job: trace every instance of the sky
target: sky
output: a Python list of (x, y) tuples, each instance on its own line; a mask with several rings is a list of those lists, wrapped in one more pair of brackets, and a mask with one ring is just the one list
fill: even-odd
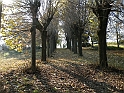
[(12, 0), (2, 0), (4, 4), (8, 4), (7, 5), (12, 3), (14, 1)]
[(4, 40), (2, 40), (2, 35), (0, 33), (0, 46), (4, 44), (5, 44)]

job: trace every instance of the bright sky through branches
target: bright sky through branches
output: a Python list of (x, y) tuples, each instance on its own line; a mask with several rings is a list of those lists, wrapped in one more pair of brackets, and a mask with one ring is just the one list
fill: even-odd
[(8, 5), (13, 3), (13, 0), (2, 0), (4, 4)]

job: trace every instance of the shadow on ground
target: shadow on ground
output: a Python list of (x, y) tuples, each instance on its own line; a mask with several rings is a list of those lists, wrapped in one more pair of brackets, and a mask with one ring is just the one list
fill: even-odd
[[(55, 68), (64, 72), (68, 74), (74, 78), (76, 78), (79, 82), (83, 82), (82, 83), (87, 85), (91, 90), (94, 90), (89, 92), (102, 93), (113, 93), (114, 92), (119, 93), (123, 93), (124, 91), (124, 90), (117, 89), (116, 87), (106, 83), (107, 82), (98, 82), (97, 80), (93, 80), (86, 77), (88, 76), (83, 75), (82, 71), (81, 73), (82, 70), (80, 70), (80, 66), (76, 64), (72, 63), (69, 63), (69, 65), (73, 65), (71, 66), (75, 67), (76, 72), (75, 70), (75, 72), (71, 70), (65, 69), (59, 66), (57, 66), (51, 63), (49, 63), (49, 65), (54, 67)], [(85, 68), (84, 70), (86, 70)]]
[(38, 67), (35, 74), (33, 74), (29, 73), (29, 69), (22, 69), (23, 73), (18, 70), (13, 70), (9, 72), (4, 73), (0, 73), (0, 93), (124, 93), (124, 74), (116, 71), (111, 70), (103, 71), (91, 64), (84, 64), (78, 61), (76, 61), (76, 57), (78, 60), (78, 56), (76, 55), (72, 55), (72, 52), (67, 51), (63, 50), (62, 51), (58, 50), (59, 51), (56, 51), (54, 55), (45, 63), (39, 62), (41, 63), (37, 63)]

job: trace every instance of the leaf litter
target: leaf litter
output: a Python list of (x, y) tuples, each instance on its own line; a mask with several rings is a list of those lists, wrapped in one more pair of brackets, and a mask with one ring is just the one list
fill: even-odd
[[(97, 60), (95, 59), (94, 61), (93, 58), (94, 58), (92, 52), (86, 52), (83, 57), (79, 57), (77, 54), (73, 54), (70, 50), (66, 49), (59, 49), (55, 51), (54, 55), (50, 58), (48, 58), (46, 63), (44, 65), (44, 62), (37, 61), (37, 70), (35, 74), (29, 73), (28, 74), (27, 67), (29, 66), (24, 67), (20, 62), (16, 69), (10, 69), (9, 67), (9, 71), (1, 71), (0, 74), (0, 93), (124, 93), (124, 75), (123, 71), (115, 71), (115, 69), (109, 68), (111, 69), (103, 70), (99, 69), (99, 67), (95, 64), (89, 62), (89, 59), (87, 60), (89, 54), (93, 62)], [(23, 62), (24, 65), (27, 63)]]

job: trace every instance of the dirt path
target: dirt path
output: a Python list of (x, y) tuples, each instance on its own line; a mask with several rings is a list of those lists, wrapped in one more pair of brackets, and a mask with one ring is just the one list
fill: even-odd
[(35, 74), (25, 73), (20, 72), (16, 70), (13, 70), (9, 72), (5, 73), (0, 73), (0, 93), (124, 93), (124, 73), (118, 71), (110, 70), (102, 71), (94, 65), (88, 64), (87, 59), (86, 61), (83, 57), (79, 57), (77, 54), (73, 54), (71, 51), (63, 49), (59, 49), (57, 50), (56, 50), (52, 57), (48, 59), (46, 63), (40, 62), (40, 60), (37, 64), (39, 68)]

